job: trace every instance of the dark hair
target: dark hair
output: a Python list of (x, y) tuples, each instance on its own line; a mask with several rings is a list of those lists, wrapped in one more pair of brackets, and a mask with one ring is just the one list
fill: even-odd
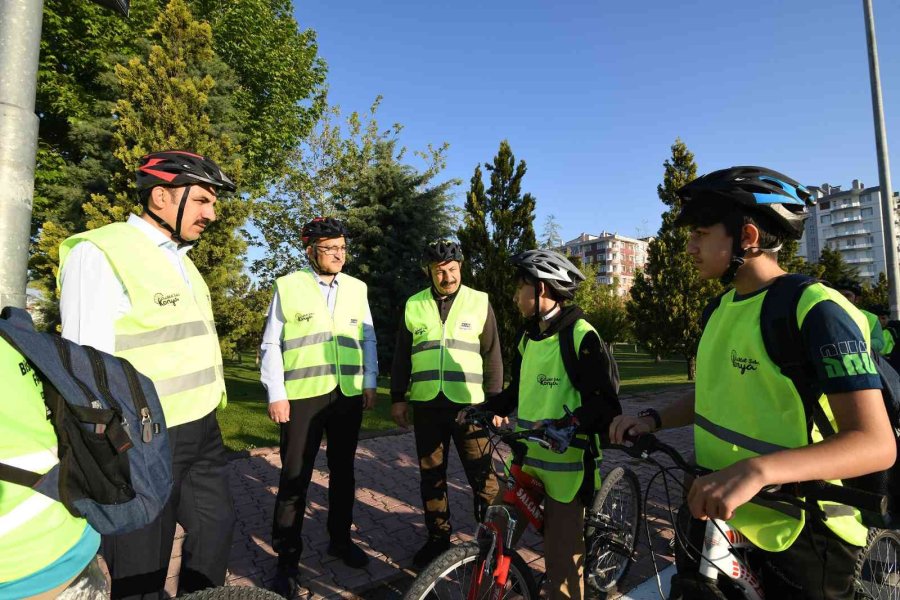
[(720, 223), (724, 225), (727, 234), (733, 238), (739, 238), (744, 225), (752, 225), (758, 229), (759, 233), (758, 247), (763, 250), (777, 248), (786, 241), (787, 237), (779, 226), (767, 215), (740, 205), (728, 204), (717, 202), (711, 202), (704, 205), (703, 209), (692, 212), (689, 217), (682, 220), (684, 224), (694, 227), (709, 227)]
[[(522, 269), (516, 269), (516, 281), (530, 285), (536, 289), (541, 282), (541, 280), (531, 275)], [(567, 299), (558, 293), (551, 285), (547, 285), (547, 281), (544, 281), (544, 287), (549, 293), (550, 298), (556, 302), (564, 303)]]

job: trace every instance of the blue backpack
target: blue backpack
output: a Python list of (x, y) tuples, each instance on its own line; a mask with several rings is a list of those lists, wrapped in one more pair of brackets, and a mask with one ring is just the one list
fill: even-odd
[(46, 407), (58, 439), (58, 463), (47, 474), (39, 474), (0, 463), (0, 479), (28, 487), (62, 503), (73, 516), (85, 518), (94, 529), (103, 535), (114, 535), (136, 530), (155, 520), (167, 502), (173, 483), (170, 446), (162, 408), (153, 383), (135, 370), (128, 361), (86, 346), (81, 346), (55, 335), (35, 331), (30, 315), (22, 309), (7, 307), (0, 314), (0, 336), (23, 355), (42, 380)]
[[(768, 289), (762, 303), (760, 322), (762, 337), (768, 356), (792, 382), (802, 400), (807, 419), (809, 434), (814, 423), (824, 438), (834, 434), (834, 430), (819, 400), (822, 393), (814, 368), (807, 360), (797, 319), (797, 307), (804, 290), (810, 285), (816, 283), (829, 284), (803, 274), (785, 274), (774, 281)], [(900, 523), (900, 460), (887, 470), (843, 481), (846, 486), (888, 496), (889, 523)], [(895, 435), (895, 440), (900, 458), (900, 374), (876, 351), (869, 354), (881, 380), (884, 404)], [(702, 323), (703, 328), (721, 301), (720, 296), (712, 300), (703, 312)]]

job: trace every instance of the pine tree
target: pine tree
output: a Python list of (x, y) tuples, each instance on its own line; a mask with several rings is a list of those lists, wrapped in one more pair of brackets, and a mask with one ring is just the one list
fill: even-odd
[(833, 249), (826, 246), (821, 252), (818, 263), (821, 269), (821, 278), (834, 285), (838, 285), (846, 281), (861, 283), (859, 275), (857, 270), (854, 266), (847, 264), (839, 250)]
[(476, 166), (466, 203), (463, 226), (458, 234), (465, 256), (463, 282), (488, 294), (496, 314), (505, 363), (509, 365), (518, 341), (516, 337), (522, 320), (511, 300), (515, 291), (515, 270), (508, 261), (514, 254), (537, 247), (533, 222), (536, 199), (529, 193), (522, 193), (522, 181), (527, 170), (524, 159), (517, 164), (508, 141), (503, 140), (492, 163), (484, 163), (485, 169), (490, 172), (490, 187), (485, 191), (480, 166)]
[(778, 262), (780, 267), (789, 273), (799, 273), (809, 275), (817, 278), (821, 277), (822, 267), (816, 263), (812, 263), (797, 254), (799, 247), (799, 241), (795, 240), (785, 240), (778, 254)]
[(676, 193), (679, 188), (696, 178), (697, 169), (693, 155), (681, 140), (677, 139), (671, 148), (672, 156), (664, 162), (665, 171), (663, 181), (657, 188), (657, 194), (668, 209), (662, 216), (662, 224), (655, 239), (650, 243), (646, 269), (636, 275), (627, 309), (639, 342), (658, 355), (672, 353), (684, 355), (689, 380), (694, 380), (696, 368), (696, 354), (701, 333), (700, 319), (703, 308), (722, 288), (718, 281), (702, 281), (686, 251), (688, 232), (685, 228), (675, 226), (674, 222), (681, 208), (681, 202)]
[(560, 227), (554, 215), (550, 213), (545, 220), (542, 233), (540, 247), (546, 249), (552, 249), (561, 247), (564, 244), (560, 232)]

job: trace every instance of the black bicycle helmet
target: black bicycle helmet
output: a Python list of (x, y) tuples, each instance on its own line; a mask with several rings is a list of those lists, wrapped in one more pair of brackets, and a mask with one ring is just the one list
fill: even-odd
[(147, 154), (141, 158), (141, 162), (136, 173), (137, 188), (139, 192), (151, 189), (156, 186), (175, 187), (198, 184), (207, 184), (231, 192), (235, 191), (236, 187), (232, 180), (225, 175), (215, 162), (208, 158), (198, 154), (181, 150), (171, 150)]
[(330, 217), (317, 217), (304, 225), (301, 231), (301, 239), (305, 245), (310, 245), (319, 239), (328, 239), (348, 236), (349, 232), (343, 223), (337, 219)]
[[(181, 235), (183, 216), (192, 185), (209, 185), (232, 193), (236, 188), (232, 180), (225, 175), (214, 161), (201, 155), (181, 150), (170, 150), (147, 154), (141, 158), (141, 162), (136, 173), (136, 184), (146, 213), (162, 227), (172, 234), (172, 239), (181, 244), (189, 243)], [(180, 200), (174, 227), (149, 208), (149, 194), (144, 194), (156, 186), (169, 187), (185, 187)]]
[(553, 251), (536, 249), (523, 252), (512, 257), (511, 262), (515, 267), (532, 278), (544, 282), (554, 290), (560, 298), (572, 299), (579, 284), (585, 280), (585, 276), (564, 256)]
[(804, 230), (804, 222), (809, 215), (809, 209), (816, 203), (808, 189), (794, 180), (780, 173), (763, 167), (749, 166), (738, 166), (712, 172), (697, 178), (679, 189), (677, 193), (683, 203), (675, 224), (690, 224), (695, 215), (720, 203), (730, 203), (748, 207), (750, 211), (766, 215), (772, 223), (779, 227), (781, 234), (791, 239), (800, 239)]
[(426, 263), (441, 263), (449, 261), (455, 261), (462, 262), (464, 257), (460, 246), (457, 242), (444, 239), (438, 239), (428, 244), (424, 253), (424, 258)]

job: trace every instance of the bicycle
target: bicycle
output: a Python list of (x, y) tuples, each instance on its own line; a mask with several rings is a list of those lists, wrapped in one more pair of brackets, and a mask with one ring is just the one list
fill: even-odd
[[(675, 526), (676, 541), (686, 550), (699, 553), (698, 589), (709, 590), (710, 597), (740, 597), (752, 600), (762, 600), (765, 596), (757, 576), (748, 564), (747, 555), (754, 547), (740, 532), (730, 527), (725, 521), (711, 519), (707, 521), (702, 549), (688, 548)], [(832, 505), (820, 506), (817, 502), (832, 502), (860, 509), (864, 523), (883, 527), (887, 512), (887, 497), (822, 481), (814, 481), (766, 488), (754, 498), (759, 501), (785, 503), (806, 511), (810, 517), (822, 520), (838, 510)], [(894, 531), (874, 530), (870, 542), (858, 561), (856, 572), (857, 597), (861, 599), (876, 598), (898, 598), (900, 579), (897, 558), (900, 536)], [(688, 462), (674, 447), (659, 441), (652, 433), (629, 439), (631, 445), (606, 444), (603, 450), (619, 450), (653, 465), (658, 469), (657, 476), (670, 477), (673, 467), (666, 467), (650, 455), (660, 453), (669, 457), (678, 469), (693, 476), (701, 476), (711, 472)], [(647, 525), (646, 530), (649, 542), (650, 533)], [(660, 585), (660, 596), (664, 596)]]
[[(489, 434), (490, 453), (499, 455), (499, 443), (511, 448), (513, 458), (509, 464), (502, 460), (504, 473), (497, 473), (503, 485), (503, 504), (488, 506), (483, 522), (478, 525), (474, 540), (453, 547), (439, 556), (420, 573), (404, 596), (404, 600), (445, 599), (459, 597), (468, 600), (495, 600), (511, 598), (537, 599), (539, 587), (525, 561), (514, 547), (529, 523), (538, 532), (542, 531), (544, 486), (540, 480), (524, 472), (520, 467), (525, 450), (522, 440), (530, 440), (550, 449), (552, 442), (545, 437), (543, 428), (518, 432), (506, 432), (495, 427), (483, 414), (473, 413), (468, 421), (481, 425)], [(586, 584), (601, 592), (611, 590), (624, 575), (632, 562), (640, 515), (639, 485), (636, 476), (625, 469), (617, 468), (608, 475), (597, 492), (585, 518), (586, 547), (585, 564)]]

